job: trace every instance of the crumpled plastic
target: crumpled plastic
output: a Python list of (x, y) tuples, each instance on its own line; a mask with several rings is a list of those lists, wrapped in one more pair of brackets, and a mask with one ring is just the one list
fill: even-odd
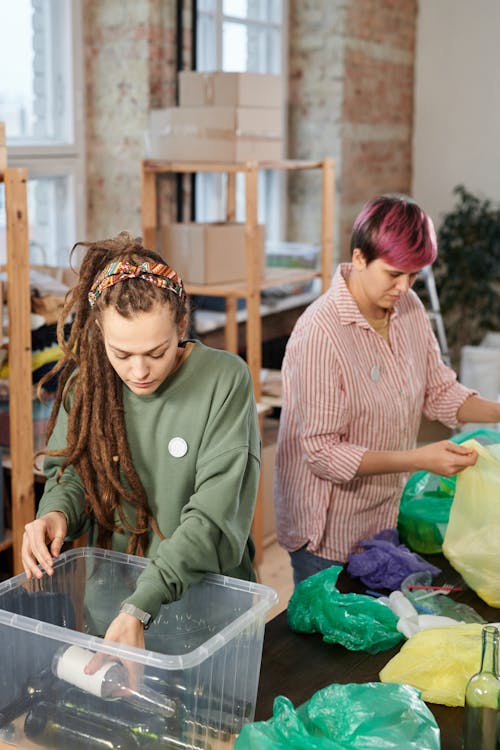
[(408, 685), (366, 683), (362, 684), (333, 684), (317, 692), (305, 703), (296, 710), (286, 697), (278, 696), (274, 702), (273, 718), (265, 722), (255, 722), (244, 726), (234, 745), (235, 750), (364, 750), (368, 748), (390, 750), (440, 750), (440, 733), (435, 718), (420, 697), (419, 692)]
[(401, 584), (409, 574), (421, 571), (429, 571), (433, 576), (441, 573), (440, 569), (430, 563), (400, 543), (397, 529), (385, 529), (370, 539), (360, 542), (365, 551), (358, 553), (352, 553), (348, 560), (347, 572), (354, 577), (359, 577), (366, 586), (373, 589), (386, 589), (391, 591), (400, 588)]
[(437, 627), (448, 627), (458, 624), (458, 621), (450, 617), (431, 614), (419, 614), (408, 598), (400, 591), (392, 591), (388, 598), (383, 600), (391, 610), (398, 618), (397, 629), (407, 638), (422, 630)]
[[(410, 476), (403, 490), (399, 508), (398, 527), (401, 539), (410, 549), (423, 554), (441, 553), (456, 487), (457, 476), (443, 477), (430, 472), (418, 471)], [(500, 432), (483, 428), (477, 430), (460, 433), (451, 437), (450, 441), (459, 445), (472, 438), (486, 446), (500, 442)]]
[(480, 670), (482, 639), (482, 624), (470, 623), (420, 631), (411, 637), (379, 673), (380, 681), (390, 683), (397, 682), (405, 683), (421, 690), (424, 701), (450, 706), (463, 706), (466, 685), (471, 676)]
[(298, 584), (288, 604), (287, 614), (289, 627), (296, 632), (321, 633), (326, 643), (338, 643), (351, 650), (364, 650), (370, 653), (376, 653), (392, 648), (402, 640), (403, 636), (397, 629), (397, 618), (388, 607), (372, 597), (354, 593), (344, 594), (340, 593), (335, 585), (342, 566), (332, 566), (306, 579)]
[(500, 608), (500, 502), (500, 449), (500, 445), (486, 447), (473, 440), (469, 440), (464, 445), (475, 449), (478, 455), (476, 464), (465, 469), (458, 475), (455, 495), (443, 544), (443, 553), (472, 589), (491, 606)]
[(401, 585), (401, 591), (412, 604), (419, 613), (449, 617), (457, 621), (468, 623), (486, 623), (485, 619), (475, 611), (473, 607), (462, 602), (458, 602), (452, 599), (450, 595), (438, 593), (432, 596), (423, 597), (424, 590), (410, 588), (413, 586), (429, 586), (432, 582), (432, 575), (426, 571), (410, 574)]

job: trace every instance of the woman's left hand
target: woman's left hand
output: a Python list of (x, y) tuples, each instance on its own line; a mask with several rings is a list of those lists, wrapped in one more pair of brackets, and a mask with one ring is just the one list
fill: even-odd
[[(134, 616), (121, 611), (114, 620), (110, 624), (104, 636), (105, 640), (108, 640), (142, 649), (145, 649), (144, 627), (142, 623)], [(139, 664), (126, 660), (121, 660), (127, 670), (129, 679), (129, 687), (134, 690), (138, 689), (141, 677), (141, 669)], [(94, 656), (89, 662), (84, 670), (86, 674), (94, 674), (102, 665), (107, 659), (106, 654), (98, 652)]]

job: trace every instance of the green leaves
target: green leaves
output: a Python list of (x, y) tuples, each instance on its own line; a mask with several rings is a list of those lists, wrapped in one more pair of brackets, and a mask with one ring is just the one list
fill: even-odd
[(445, 324), (448, 342), (453, 364), (458, 367), (462, 345), (478, 345), (487, 332), (500, 330), (500, 209), (489, 200), (480, 198), (467, 191), (463, 185), (458, 185), (453, 191), (457, 198), (456, 206), (444, 216), (438, 231), (439, 254), (434, 269), (441, 309)]

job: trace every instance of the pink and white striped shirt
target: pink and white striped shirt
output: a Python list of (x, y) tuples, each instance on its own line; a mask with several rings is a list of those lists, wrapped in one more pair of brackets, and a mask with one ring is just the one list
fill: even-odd
[(288, 342), (282, 367), (283, 400), (277, 448), (274, 492), (278, 542), (291, 552), (307, 544), (307, 549), (321, 557), (344, 561), (361, 541), (384, 529), (396, 527), (401, 494), (408, 474), (387, 474), (356, 477), (363, 454), (368, 450), (407, 450), (415, 446), (422, 413), (449, 426), (455, 426), (458, 407), (474, 392), (457, 383), (455, 372), (443, 364), (436, 339), (422, 303), (412, 290), (400, 298), (391, 315), (388, 342), (373, 329), (362, 315), (345, 282), (351, 270), (351, 264), (341, 264), (337, 269), (330, 289), (310, 306), (298, 320)]

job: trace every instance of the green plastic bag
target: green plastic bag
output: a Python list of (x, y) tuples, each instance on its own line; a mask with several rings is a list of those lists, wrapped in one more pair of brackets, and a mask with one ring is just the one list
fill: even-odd
[[(456, 476), (448, 478), (422, 471), (418, 471), (410, 476), (405, 486), (401, 497), (398, 521), (398, 530), (401, 541), (414, 551), (425, 554), (433, 554), (442, 552), (442, 545), (448, 524), (450, 512), (456, 488)], [(500, 442), (500, 432), (493, 430), (482, 429), (473, 431), (461, 433), (450, 438), (451, 442), (460, 444), (471, 438), (475, 439), (482, 445), (490, 445)]]
[(307, 702), (296, 710), (286, 697), (279, 696), (274, 700), (273, 718), (265, 722), (257, 722), (244, 726), (234, 745), (235, 750), (364, 750), (368, 748), (388, 750), (440, 750), (440, 733), (434, 717), (420, 697), (419, 691), (407, 685), (396, 684), (366, 683), (362, 684), (333, 684), (315, 693)]
[(354, 593), (344, 594), (340, 593), (335, 585), (342, 566), (332, 566), (302, 581), (296, 588), (289, 602), (287, 611), (288, 623), (291, 629), (298, 632), (315, 633), (323, 633), (323, 640), (328, 643), (338, 643), (351, 650), (364, 650), (370, 653), (375, 653), (392, 648), (405, 638), (397, 629), (398, 619), (387, 606), (372, 597)]

